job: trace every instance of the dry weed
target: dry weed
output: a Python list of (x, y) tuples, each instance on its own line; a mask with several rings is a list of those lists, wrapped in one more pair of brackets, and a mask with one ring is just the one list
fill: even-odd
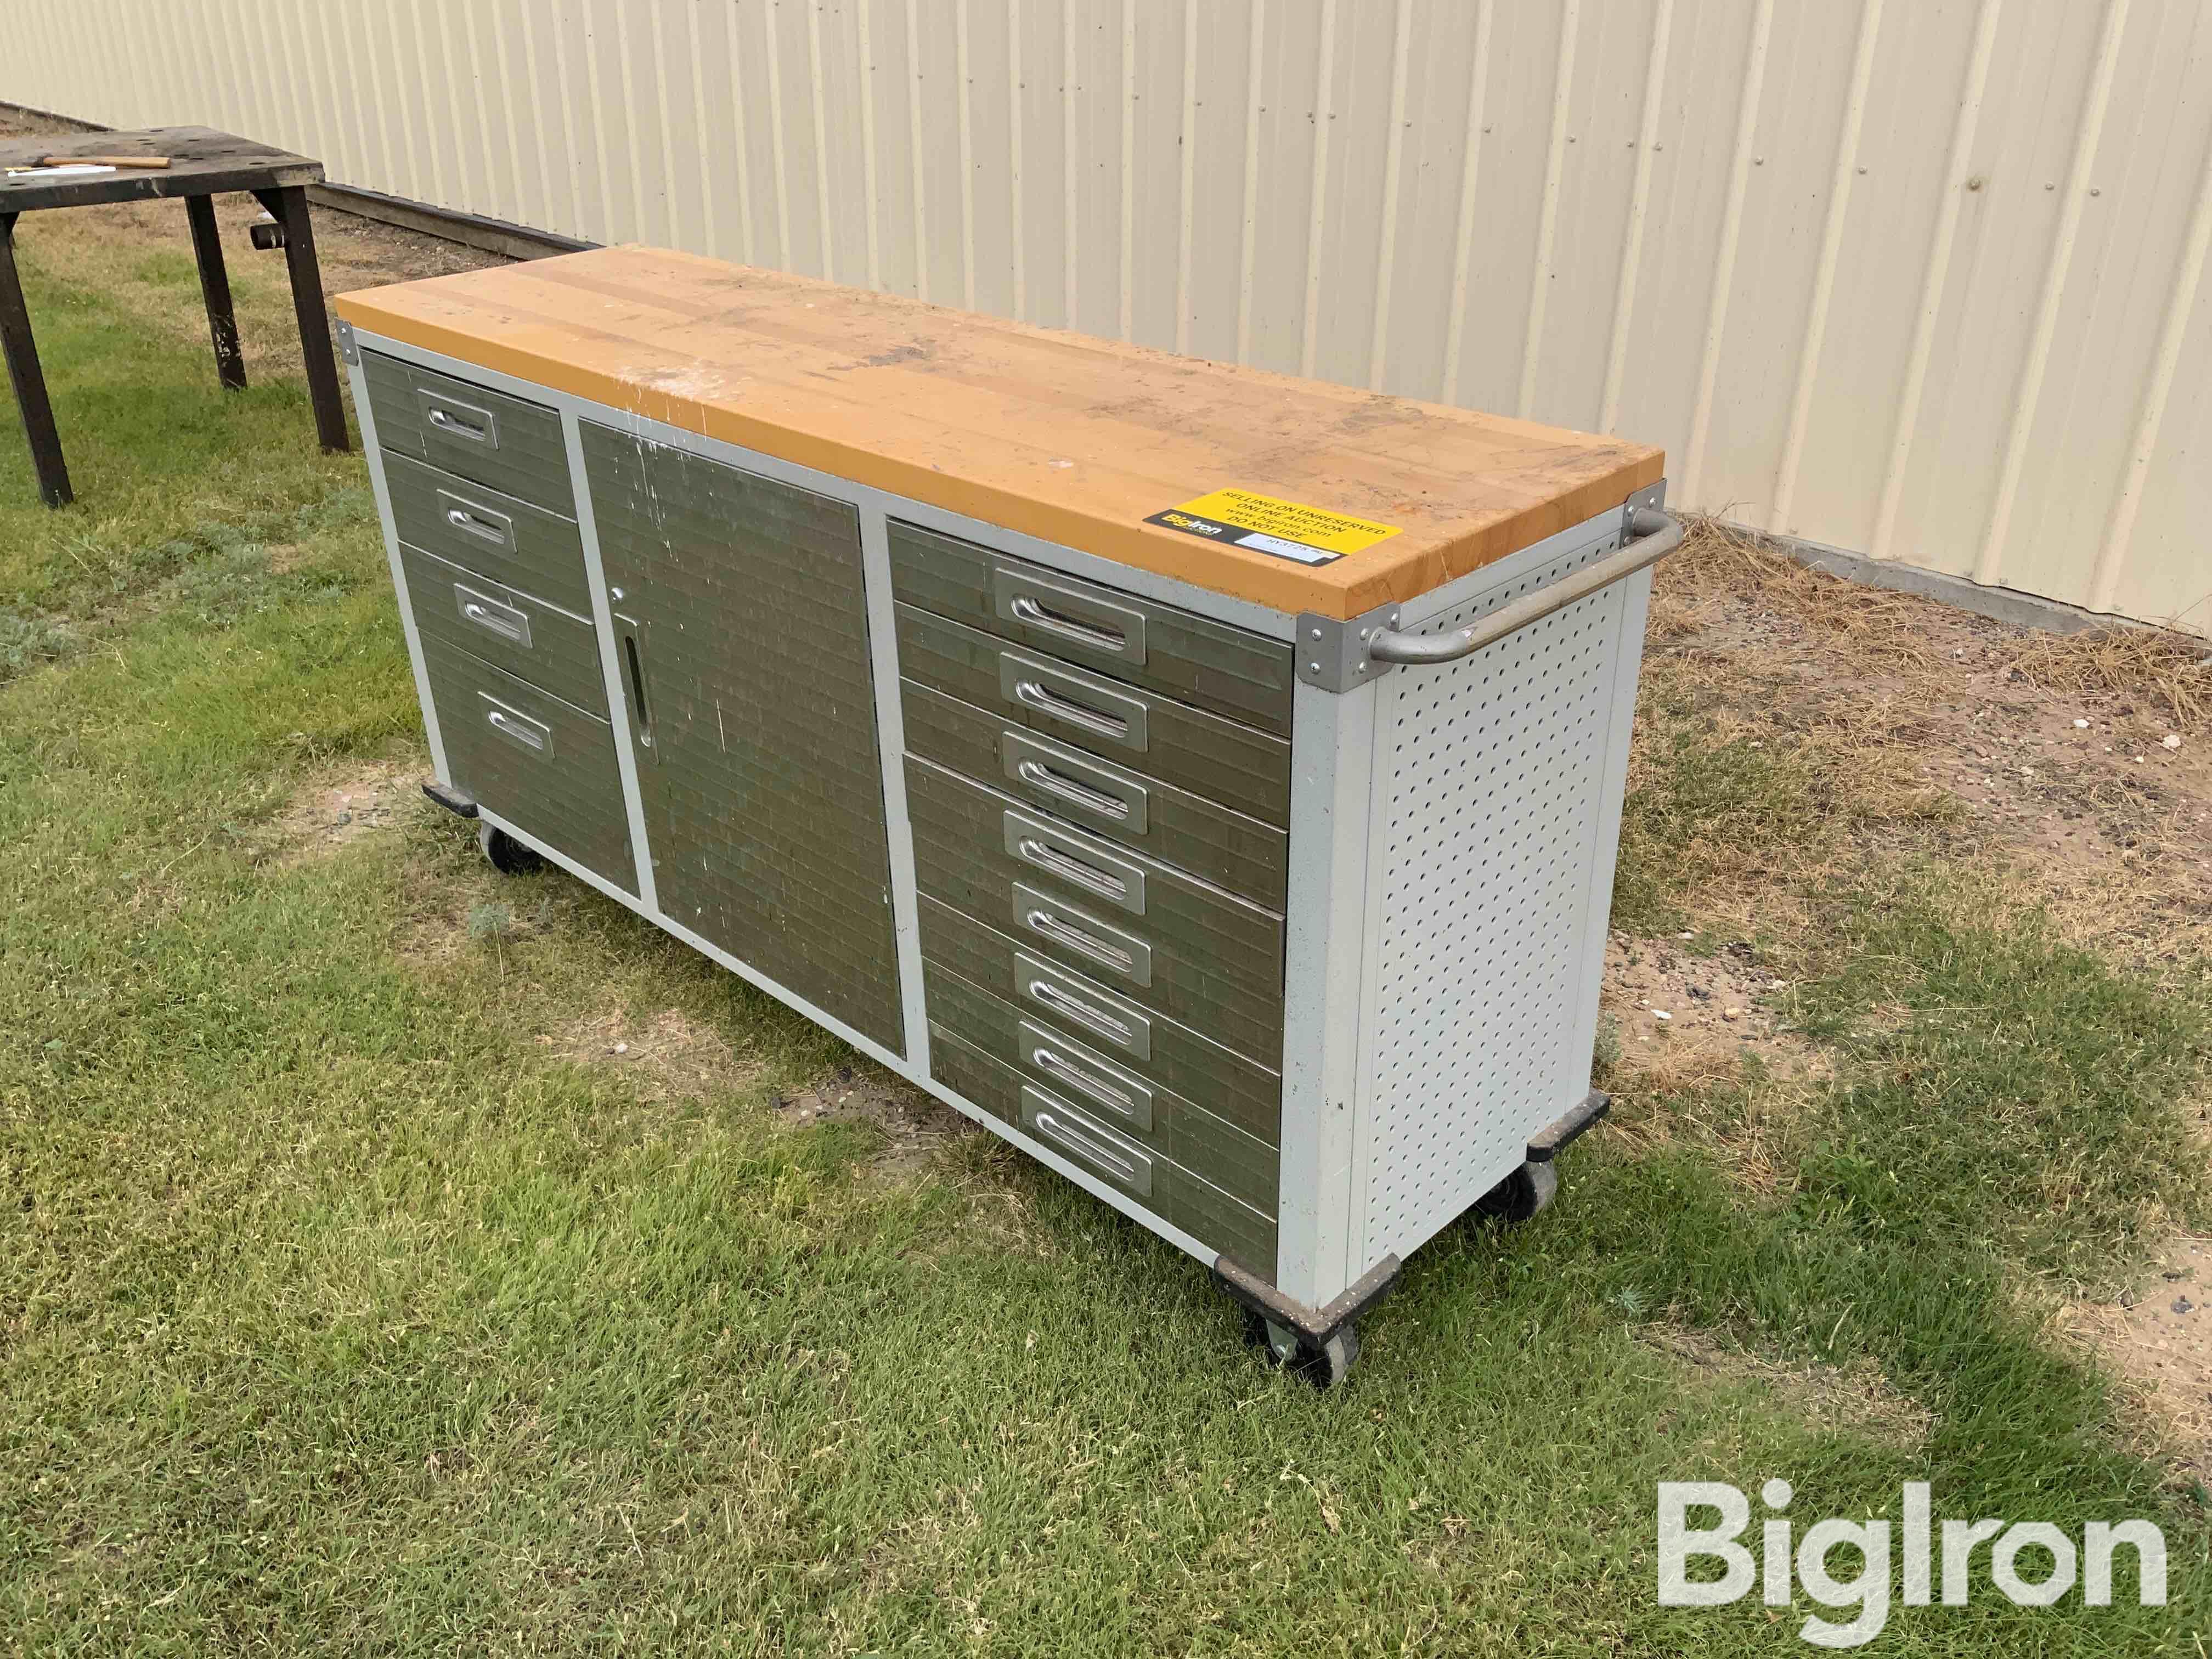
[(2031, 635), (2021, 641), (2006, 665), (2008, 672), (2039, 690), (2054, 693), (2098, 693), (2142, 699), (2182, 731), (2201, 723), (2212, 709), (2212, 649), (2204, 642), (2156, 629), (2110, 626), (2068, 635)]

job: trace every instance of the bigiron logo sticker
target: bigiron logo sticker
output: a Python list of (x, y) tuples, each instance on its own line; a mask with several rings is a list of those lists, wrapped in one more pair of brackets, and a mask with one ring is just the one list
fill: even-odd
[(1399, 534), (1401, 528), (1237, 489), (1224, 489), (1150, 515), (1145, 522), (1206, 539), (1318, 567)]

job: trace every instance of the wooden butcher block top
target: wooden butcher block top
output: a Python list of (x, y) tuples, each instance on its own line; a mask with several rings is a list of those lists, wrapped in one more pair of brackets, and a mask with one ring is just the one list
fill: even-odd
[(1199, 360), (664, 250), (625, 246), (411, 283), (341, 296), (335, 309), (356, 327), (988, 522), (1284, 611), (1346, 617), (1417, 596), (1609, 508), (1662, 477), (1663, 453), (1647, 446)]

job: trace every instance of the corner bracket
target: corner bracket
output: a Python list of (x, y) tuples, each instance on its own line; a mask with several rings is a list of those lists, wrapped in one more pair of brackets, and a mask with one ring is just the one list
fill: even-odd
[(1329, 619), (1310, 612), (1299, 615), (1294, 642), (1296, 676), (1300, 682), (1332, 693), (1346, 693), (1391, 672), (1395, 665), (1371, 659), (1369, 644), (1379, 632), (1397, 627), (1400, 608), (1395, 605), (1381, 607), (1349, 620)]

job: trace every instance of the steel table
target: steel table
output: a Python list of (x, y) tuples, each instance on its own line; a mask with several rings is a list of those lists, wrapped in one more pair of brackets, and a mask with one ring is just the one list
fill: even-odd
[(29, 444), (42, 501), (53, 508), (70, 504), (73, 493), (36, 349), (14, 254), (13, 232), (18, 216), (30, 211), (159, 198), (181, 198), (185, 208), (222, 386), (242, 390), (247, 380), (210, 197), (216, 193), (251, 191), (281, 228), (318, 434), (325, 451), (344, 452), (349, 446), (305, 189), (325, 176), (319, 161), (201, 126), (129, 131), (51, 134), (0, 142), (0, 167), (25, 167), (48, 155), (161, 155), (172, 158), (168, 167), (88, 174), (0, 174), (0, 341)]

